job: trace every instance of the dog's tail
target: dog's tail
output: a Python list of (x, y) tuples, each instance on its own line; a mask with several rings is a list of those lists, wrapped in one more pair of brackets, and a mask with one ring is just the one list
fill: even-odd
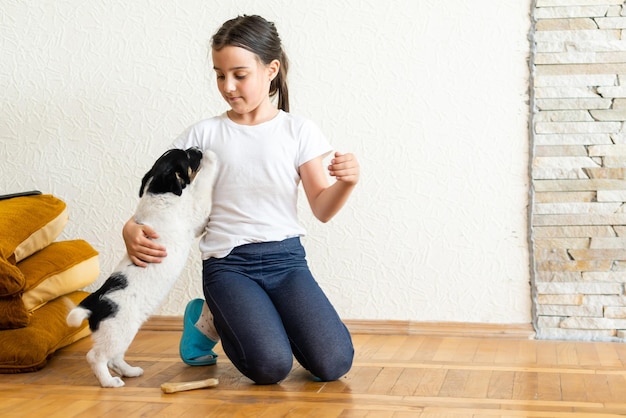
[(70, 311), (66, 319), (67, 324), (71, 327), (79, 327), (85, 319), (87, 319), (91, 316), (91, 311), (80, 306), (77, 306)]

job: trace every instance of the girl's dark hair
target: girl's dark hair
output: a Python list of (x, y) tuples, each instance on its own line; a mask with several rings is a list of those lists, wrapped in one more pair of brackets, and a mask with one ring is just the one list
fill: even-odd
[(282, 47), (281, 40), (274, 24), (257, 15), (245, 15), (226, 21), (213, 36), (211, 45), (213, 49), (218, 51), (227, 46), (234, 46), (243, 48), (257, 55), (265, 66), (274, 60), (279, 60), (280, 66), (278, 74), (271, 82), (269, 92), (270, 98), (278, 93), (278, 107), (289, 113), (289, 99), (287, 83), (288, 59)]

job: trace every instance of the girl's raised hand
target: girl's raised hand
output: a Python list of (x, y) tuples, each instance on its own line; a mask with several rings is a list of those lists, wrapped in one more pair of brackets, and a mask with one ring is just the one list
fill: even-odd
[(339, 181), (354, 185), (358, 183), (360, 172), (360, 167), (356, 156), (351, 153), (347, 153), (343, 154), (339, 152), (335, 152), (335, 156), (331, 161), (329, 167), (328, 165), (329, 174), (334, 177)]

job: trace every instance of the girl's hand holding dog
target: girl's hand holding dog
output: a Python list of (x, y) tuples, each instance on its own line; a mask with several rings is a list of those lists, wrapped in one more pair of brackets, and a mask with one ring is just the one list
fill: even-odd
[(129, 258), (134, 264), (140, 267), (145, 267), (150, 263), (160, 263), (167, 254), (165, 247), (154, 242), (153, 240), (159, 237), (156, 231), (147, 225), (138, 224), (132, 218), (124, 225), (122, 233)]

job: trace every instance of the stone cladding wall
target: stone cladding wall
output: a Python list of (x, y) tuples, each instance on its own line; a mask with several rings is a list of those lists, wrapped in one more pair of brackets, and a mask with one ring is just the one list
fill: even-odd
[(532, 12), (534, 27), (531, 33), (531, 98), (533, 112), (531, 126), (532, 180), (530, 222), (533, 265), (534, 320), (538, 338), (606, 340), (626, 340), (626, 127), (626, 2), (613, 0), (535, 0)]

